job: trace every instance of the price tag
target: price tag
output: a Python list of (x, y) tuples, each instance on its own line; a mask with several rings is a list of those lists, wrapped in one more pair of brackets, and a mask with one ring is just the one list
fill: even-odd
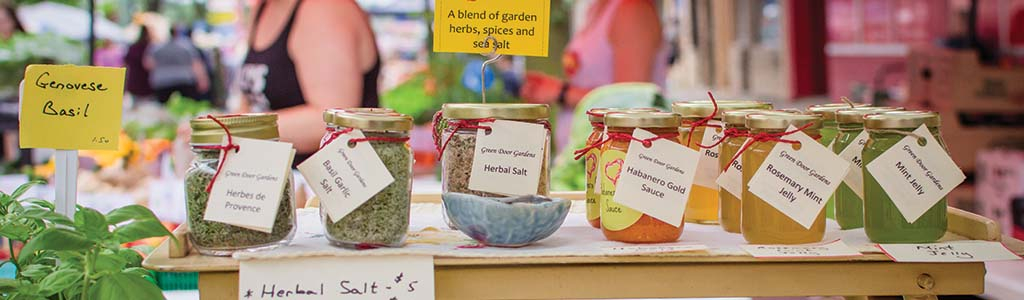
[(934, 138), (926, 126), (922, 126), (913, 131), (913, 134), (923, 138), (925, 142), (924, 146), (920, 145), (916, 137), (908, 135), (902, 139), (867, 165), (867, 169), (889, 196), (908, 223), (913, 223), (954, 188), (964, 181), (966, 177), (944, 149)]
[[(729, 167), (724, 170), (717, 178), (717, 183), (721, 188), (735, 196), (742, 197), (742, 159), (736, 158)], [(746, 146), (751, 141), (749, 138), (745, 138), (740, 149)]]
[(429, 256), (371, 256), (325, 257), (309, 257), (266, 260), (241, 260), (239, 268), (239, 300), (268, 299), (392, 299), (398, 300), (419, 299), (434, 299), (434, 273), (433, 258)]
[(366, 142), (355, 143), (350, 146), (349, 141), (353, 139), (361, 139), (365, 137), (361, 130), (354, 130), (350, 133), (341, 135), (318, 151), (297, 167), (309, 183), (310, 187), (319, 198), (333, 220), (340, 220), (360, 206), (389, 185), (394, 182), (394, 178), (370, 144)]
[[(219, 222), (270, 233), (274, 224), (287, 180), (290, 175), (294, 151), (290, 143), (234, 137), (233, 141), (239, 146), (239, 151), (228, 151), (227, 155), (221, 155), (221, 172), (215, 179), (204, 215), (204, 220)], [(226, 136), (222, 144), (227, 145)]]
[(706, 245), (696, 245), (693, 244), (689, 245), (651, 245), (631, 246), (627, 246), (605, 247), (604, 249), (612, 254), (627, 255), (656, 254), (659, 253), (671, 253), (697, 251), (705, 251), (709, 249)]
[[(810, 228), (830, 197), (835, 191), (850, 165), (828, 149), (803, 132), (796, 132), (784, 138), (799, 141), (801, 145), (799, 150), (794, 149), (795, 145), (786, 143), (777, 143), (748, 183), (749, 191), (762, 199), (804, 227)], [(792, 131), (797, 129), (791, 126), (787, 131)]]
[(124, 95), (125, 68), (117, 68), (63, 65), (29, 65), (26, 70), (20, 110), (19, 140), (21, 148), (49, 148), (67, 150), (116, 150), (119, 143)]
[(472, 166), (468, 187), (473, 190), (508, 195), (532, 195), (537, 193), (543, 161), (546, 157), (546, 145), (548, 137), (547, 129), (542, 124), (500, 120), (489, 123), (481, 123), (482, 126), (488, 126), (492, 129), (489, 134), (485, 129), (479, 129), (476, 136), (476, 141)]
[(757, 258), (788, 258), (811, 257), (840, 257), (859, 256), (863, 254), (853, 249), (841, 240), (836, 240), (831, 242), (820, 244), (796, 245), (741, 245), (744, 251)]
[[(498, 47), (497, 53), (505, 55), (548, 56), (550, 0), (520, 0), (516, 1), (494, 0), (436, 0), (434, 12), (434, 52), (489, 53)], [(488, 41), (487, 36), (491, 36), (495, 39)]]
[(863, 199), (863, 161), (862, 152), (869, 138), (869, 135), (866, 130), (858, 134), (850, 144), (842, 151), (838, 154), (841, 158), (851, 163), (852, 165), (849, 171), (842, 181), (845, 183), (856, 193), (859, 198)]
[(879, 248), (888, 256), (896, 262), (981, 262), (988, 261), (1021, 260), (1021, 258), (1008, 249), (1000, 242), (976, 241), (963, 241), (959, 242), (924, 244), (878, 244)]
[[(696, 151), (674, 142), (662, 139), (652, 141), (650, 148), (635, 140), (631, 141), (622, 166), (613, 201), (651, 216), (666, 223), (679, 227), (681, 223), (696, 171), (699, 155)], [(656, 137), (654, 133), (641, 129), (634, 129), (633, 137), (640, 140)]]
[[(719, 158), (720, 144), (714, 147), (705, 149), (703, 148), (699, 149), (700, 157), (694, 182), (697, 185), (713, 189), (718, 189), (719, 185), (716, 181), (721, 172), (719, 165)], [(701, 145), (711, 145), (716, 143), (723, 138), (723, 129), (712, 127), (713, 126), (723, 127), (722, 121), (708, 121), (708, 125), (705, 129), (701, 141)]]

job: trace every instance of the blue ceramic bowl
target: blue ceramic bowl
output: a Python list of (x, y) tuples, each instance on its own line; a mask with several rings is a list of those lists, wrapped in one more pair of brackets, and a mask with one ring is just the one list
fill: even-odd
[(448, 215), (459, 230), (480, 243), (490, 246), (507, 247), (521, 247), (548, 237), (554, 233), (563, 223), (570, 209), (571, 201), (563, 199), (554, 199), (541, 196), (528, 196), (501, 198), (490, 198), (458, 193), (446, 193), (441, 196)]

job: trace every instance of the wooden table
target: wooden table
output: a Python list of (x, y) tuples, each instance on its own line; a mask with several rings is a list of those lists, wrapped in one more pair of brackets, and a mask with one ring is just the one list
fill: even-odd
[[(852, 258), (784, 259), (758, 259), (748, 256), (709, 256), (698, 253), (681, 253), (673, 256), (515, 258), (466, 258), (434, 257), (437, 299), (550, 299), (573, 298), (654, 298), (818, 296), (836, 295), (852, 297), (898, 295), (916, 299), (935, 299), (935, 295), (970, 295), (984, 293), (985, 263), (895, 263), (883, 254), (868, 254)], [(199, 272), (199, 290), (201, 299), (238, 299), (238, 262), (230, 258), (201, 256), (195, 253), (187, 253), (165, 241), (142, 263), (145, 267), (156, 271), (175, 272)], [(1024, 254), (1024, 242), (1001, 235), (997, 224), (981, 216), (949, 208), (949, 232), (965, 239), (1001, 241), (1012, 251), (1019, 255)], [(415, 202), (438, 202), (439, 195), (416, 195)], [(582, 193), (566, 193), (553, 196), (573, 199), (582, 199)], [(175, 232), (184, 238), (181, 229)]]

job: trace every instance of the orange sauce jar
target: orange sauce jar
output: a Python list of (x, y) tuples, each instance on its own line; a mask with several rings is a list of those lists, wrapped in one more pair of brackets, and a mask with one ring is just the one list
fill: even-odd
[(587, 219), (590, 225), (595, 228), (600, 228), (600, 183), (598, 179), (600, 173), (597, 167), (601, 153), (601, 145), (607, 137), (605, 130), (604, 118), (607, 113), (656, 112), (660, 110), (656, 108), (593, 108), (587, 111), (588, 118), (592, 126), (592, 131), (586, 140), (586, 147), (578, 151), (584, 160), (585, 176), (585, 193), (586, 213)]

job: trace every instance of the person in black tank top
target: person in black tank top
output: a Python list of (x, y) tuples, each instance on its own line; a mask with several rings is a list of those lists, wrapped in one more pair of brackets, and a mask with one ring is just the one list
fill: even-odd
[(258, 5), (250, 31), (249, 50), (241, 70), (240, 89), (244, 96), (243, 111), (254, 112), (278, 112), (282, 140), (293, 143), (297, 151), (294, 164), (300, 163), (316, 150), (323, 131), (321, 114), (324, 109), (338, 107), (378, 107), (379, 99), (377, 85), (381, 64), (367, 17), (353, 0), (264, 0)]

